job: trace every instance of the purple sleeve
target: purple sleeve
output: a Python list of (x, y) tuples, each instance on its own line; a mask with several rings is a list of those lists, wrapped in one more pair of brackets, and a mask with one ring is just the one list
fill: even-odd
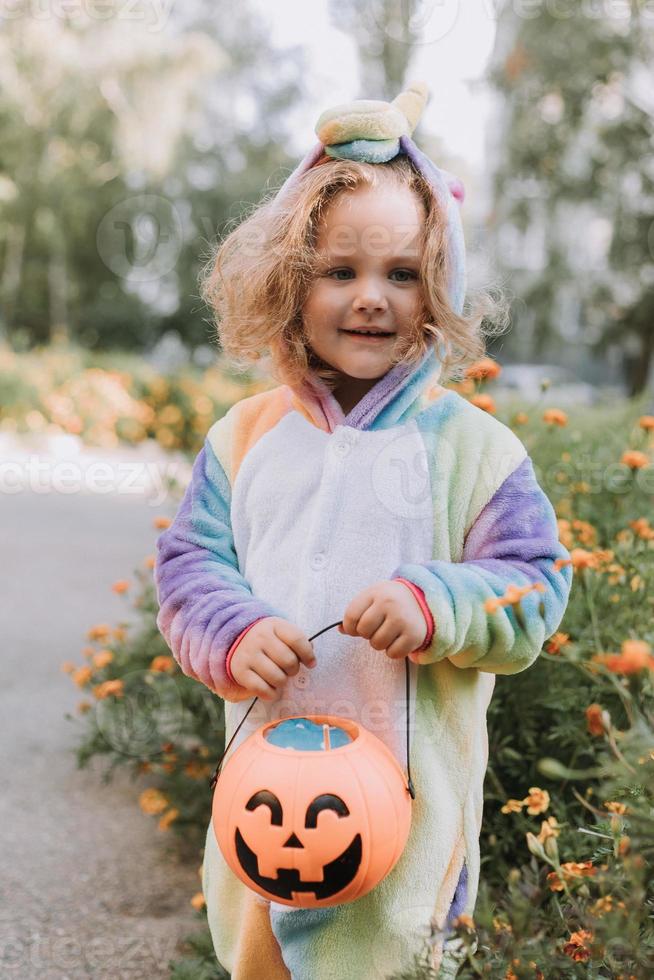
[[(422, 589), (434, 619), (435, 627), (431, 645), (415, 659), (422, 664), (449, 658), (457, 667), (473, 667), (500, 674), (515, 673), (528, 667), (538, 656), (546, 639), (556, 631), (564, 615), (572, 582), (572, 567), (568, 564), (557, 570), (555, 561), (569, 559), (569, 553), (559, 540), (556, 518), (552, 505), (536, 481), (531, 459), (527, 457), (504, 482), (481, 512), (466, 536), (461, 562), (434, 561), (400, 565), (392, 574), (412, 581)], [(525, 594), (515, 610), (512, 605), (500, 606), (492, 613), (484, 609), (485, 600), (502, 597), (510, 585), (524, 587), (538, 582), (543, 589)]]
[(209, 442), (205, 444), (195, 460), (190, 483), (173, 522), (157, 539), (154, 578), (159, 606), (157, 625), (184, 673), (202, 682), (226, 700), (243, 700), (245, 690), (229, 678), (226, 669), (227, 654), (235, 640), (255, 620), (268, 616), (284, 617), (284, 613), (255, 598), (238, 565), (230, 519), (231, 488), (226, 475)]

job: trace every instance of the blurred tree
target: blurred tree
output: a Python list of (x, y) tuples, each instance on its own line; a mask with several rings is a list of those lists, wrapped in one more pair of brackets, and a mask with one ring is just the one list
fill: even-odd
[(261, 193), (262, 175), (287, 162), (279, 117), (294, 89), (298, 61), (269, 49), (264, 32), (246, 6), (235, 8), (225, 2), (195, 4), (197, 24), (153, 22), (154, 8), (148, 2), (116, 6), (107, 13), (107, 3), (88, 2), (82, 10), (36, 18), (28, 1), (15, 4), (0, 36), (0, 268), (0, 328), (23, 347), (68, 332), (89, 347), (150, 345), (172, 323), (192, 342), (207, 339), (208, 330), (197, 301), (198, 252), (228, 218), (229, 202)]
[(629, 392), (634, 395), (646, 385), (653, 352), (654, 310), (654, 173), (651, 167), (654, 19), (638, 5), (542, 4), (519, 10), (506, 1), (500, 5), (497, 36), (490, 77), (502, 99), (501, 115), (490, 141), (490, 156), (498, 160), (494, 181), (494, 207), (489, 224), (496, 237), (499, 260), (510, 274), (519, 300), (507, 346), (523, 354), (529, 348), (538, 355), (583, 360), (585, 349), (602, 356), (621, 353)]
[(414, 31), (411, 16), (414, 3), (403, 0), (372, 0), (364, 5), (354, 0), (329, 0), (330, 18), (334, 27), (345, 32), (355, 40), (359, 54), (362, 97), (391, 101), (402, 90), (408, 65), (413, 51)]

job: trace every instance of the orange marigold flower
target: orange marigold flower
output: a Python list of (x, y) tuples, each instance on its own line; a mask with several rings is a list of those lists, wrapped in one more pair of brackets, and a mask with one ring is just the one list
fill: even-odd
[(185, 764), (184, 772), (191, 778), (196, 779), (201, 779), (211, 774), (211, 766), (206, 763), (202, 763), (197, 760), (191, 760)]
[(562, 632), (556, 632), (549, 640), (545, 647), (546, 651), (551, 654), (559, 654), (562, 647), (569, 643), (569, 635)]
[(574, 548), (570, 554), (572, 564), (575, 571), (578, 571), (585, 568), (596, 568), (598, 563), (596, 556), (591, 552), (585, 549), (579, 548)]
[(547, 810), (550, 804), (550, 797), (548, 792), (537, 787), (530, 787), (528, 796), (523, 801), (527, 808), (527, 812), (531, 815), (537, 815)]
[(76, 668), (74, 663), (70, 661), (65, 661), (60, 665), (60, 670), (65, 673), (70, 674), (74, 672)]
[(179, 810), (175, 808), (171, 808), (162, 816), (158, 822), (158, 828), (163, 831), (168, 830), (171, 824), (176, 820), (179, 815)]
[(593, 703), (586, 708), (585, 712), (587, 723), (587, 727), (589, 734), (596, 736), (600, 736), (604, 734), (605, 730), (605, 725), (604, 712), (600, 704)]
[(470, 399), (470, 403), (483, 410), (491, 414), (496, 413), (496, 406), (493, 398), (486, 394), (475, 394)]
[(106, 624), (99, 624), (90, 628), (87, 633), (87, 638), (90, 640), (103, 640), (108, 638), (111, 633), (111, 628)]
[(145, 566), (149, 569), (154, 569), (155, 563), (155, 557), (153, 556), (148, 556), (144, 561)]
[(101, 669), (108, 665), (114, 658), (113, 653), (107, 649), (99, 651), (93, 655), (93, 663), (96, 669)]
[(590, 957), (591, 953), (588, 944), (592, 942), (593, 936), (592, 932), (585, 930), (581, 930), (571, 934), (569, 941), (563, 946), (563, 953), (578, 962), (586, 962)]
[(557, 425), (561, 427), (567, 426), (568, 416), (563, 410), (552, 408), (545, 411), (542, 418), (544, 422), (550, 425)]
[(640, 427), (646, 431), (654, 430), (654, 416), (650, 415), (644, 415), (639, 418), (638, 423)]
[(633, 470), (644, 468), (649, 465), (649, 457), (643, 452), (636, 450), (626, 450), (621, 457), (621, 462)]
[(128, 591), (129, 587), (129, 580), (119, 580), (112, 584), (112, 591), (117, 594), (122, 594)]
[[(561, 865), (564, 880), (569, 881), (575, 879), (579, 880), (596, 875), (597, 869), (593, 866), (591, 861), (578, 863), (576, 862), (567, 862)], [(562, 891), (564, 887), (563, 881), (556, 870), (547, 874), (547, 880), (551, 891)]]
[(502, 369), (500, 365), (490, 358), (485, 357), (471, 365), (465, 372), (465, 377), (477, 380), (489, 379), (493, 379), (500, 375)]
[(577, 519), (572, 521), (572, 526), (581, 544), (591, 546), (595, 545), (597, 538), (597, 531), (595, 527), (588, 522)]
[(158, 517), (153, 520), (153, 525), (155, 529), (163, 530), (169, 527), (172, 522), (170, 518), (164, 517)]
[(528, 423), (530, 417), (526, 413), (522, 412), (518, 412), (515, 416), (513, 421), (515, 425), (523, 425)]
[(484, 605), (484, 610), (488, 613), (494, 613), (503, 605), (502, 600), (496, 597), (485, 600)]
[(204, 896), (202, 892), (198, 892), (191, 898), (190, 902), (194, 909), (198, 910), (202, 909), (206, 905)]
[(648, 668), (654, 671), (654, 657), (648, 644), (642, 641), (632, 640), (623, 641), (620, 654), (609, 653), (596, 655), (591, 659), (595, 662), (602, 663), (611, 673), (632, 675)]
[(84, 700), (79, 702), (77, 706), (77, 710), (82, 714), (86, 713), (90, 710), (92, 706), (90, 702)]
[(79, 687), (84, 687), (89, 683), (92, 677), (92, 671), (90, 667), (86, 665), (78, 668), (72, 673), (72, 681)]
[[(652, 528), (647, 518), (642, 517), (629, 522), (631, 528), (633, 529), (637, 536), (645, 540), (650, 540), (654, 539), (654, 528)], [(619, 532), (623, 534), (628, 534), (628, 532)]]
[(604, 805), (606, 809), (615, 814), (622, 815), (626, 814), (627, 810), (626, 804), (616, 801), (605, 801)]
[(558, 837), (560, 833), (560, 826), (555, 816), (551, 816), (541, 823), (541, 829), (537, 838), (542, 845), (549, 837)]
[(122, 679), (115, 679), (111, 680), (108, 680), (98, 685), (93, 688), (93, 693), (97, 700), (102, 700), (110, 696), (122, 697), (124, 693), (124, 685)]
[(607, 895), (599, 898), (591, 907), (590, 911), (594, 916), (601, 917), (606, 913), (613, 911), (613, 902), (614, 900), (612, 895)]
[(172, 673), (176, 672), (176, 661), (171, 656), (165, 655), (160, 655), (153, 658), (149, 668), (151, 672)]
[(139, 799), (139, 805), (142, 811), (149, 815), (158, 815), (168, 808), (169, 802), (165, 795), (156, 788), (148, 788), (141, 793)]
[(514, 812), (521, 812), (524, 802), (520, 800), (514, 799), (509, 799), (506, 804), (501, 807), (501, 812), (506, 814)]
[(116, 627), (113, 631), (113, 638), (119, 642), (123, 642), (126, 639), (127, 631), (124, 627)]
[(467, 929), (471, 931), (474, 931), (476, 927), (473, 919), (469, 914), (461, 913), (455, 920), (454, 918), (453, 925), (456, 927), (462, 927)]

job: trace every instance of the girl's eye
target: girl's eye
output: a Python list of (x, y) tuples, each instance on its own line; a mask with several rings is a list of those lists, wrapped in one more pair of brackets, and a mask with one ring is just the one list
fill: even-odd
[(345, 281), (338, 278), (340, 273), (344, 273), (348, 274), (352, 271), (343, 267), (339, 269), (332, 270), (327, 273), (328, 277), (336, 278), (338, 282), (339, 281)]
[[(398, 281), (405, 283), (417, 278), (416, 273), (411, 270), (405, 269), (395, 269), (390, 275), (400, 274), (400, 276), (409, 278), (402, 278)], [(352, 269), (342, 268), (339, 269), (334, 269), (327, 273), (328, 277), (334, 278), (338, 281), (346, 281), (346, 279), (339, 276), (343, 272), (347, 278), (352, 273)]]

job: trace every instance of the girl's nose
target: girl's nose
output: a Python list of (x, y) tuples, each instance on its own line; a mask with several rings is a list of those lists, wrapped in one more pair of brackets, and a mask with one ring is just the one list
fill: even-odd
[(358, 312), (386, 310), (388, 307), (388, 303), (384, 293), (379, 287), (370, 282), (364, 283), (362, 280), (358, 293), (353, 302), (353, 309)]

